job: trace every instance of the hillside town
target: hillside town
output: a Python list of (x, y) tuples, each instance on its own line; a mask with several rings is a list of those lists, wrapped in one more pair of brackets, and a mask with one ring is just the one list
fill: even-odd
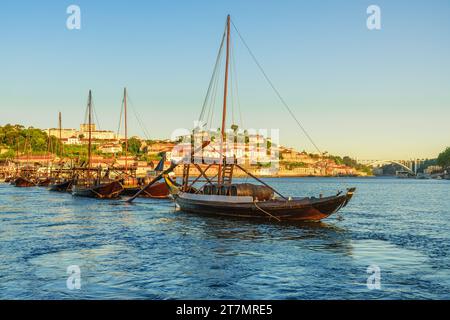
[[(9, 145), (3, 143), (0, 147), (0, 156), (3, 161), (3, 170), (7, 170), (7, 163), (13, 167), (15, 163), (24, 164), (29, 163), (44, 165), (63, 162), (78, 161), (85, 156), (88, 140), (87, 133), (90, 128), (94, 153), (91, 160), (93, 166), (122, 166), (126, 163), (130, 166), (135, 167), (137, 176), (144, 176), (152, 172), (164, 154), (165, 158), (165, 167), (170, 166), (171, 161), (178, 161), (184, 156), (184, 152), (190, 147), (190, 142), (163, 140), (149, 140), (135, 136), (128, 139), (128, 157), (124, 152), (124, 137), (112, 131), (102, 130), (97, 130), (95, 124), (81, 124), (79, 129), (51, 128), (39, 130), (42, 134), (36, 141), (40, 139), (48, 139), (48, 143), (41, 141), (40, 146), (26, 146), (23, 135), (19, 134), (19, 130), (28, 130), (21, 126), (7, 125), (3, 127), (3, 135), (13, 138), (14, 132), (22, 138), (13, 139), (17, 143)], [(271, 144), (269, 139), (257, 134), (250, 134), (245, 142), (232, 144), (232, 152), (240, 163), (250, 172), (256, 176), (265, 177), (296, 177), (319, 176), (365, 176), (370, 175), (370, 171), (363, 167), (358, 165), (348, 157), (341, 158), (327, 155), (311, 154), (304, 151), (298, 151), (293, 148)], [(213, 142), (204, 149), (203, 157), (213, 159), (218, 157), (219, 143)], [(178, 176), (182, 175), (180, 166), (173, 172)]]

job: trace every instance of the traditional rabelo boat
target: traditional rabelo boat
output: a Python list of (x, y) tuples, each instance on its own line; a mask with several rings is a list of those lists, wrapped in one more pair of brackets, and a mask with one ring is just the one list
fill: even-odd
[(33, 187), (37, 186), (37, 183), (35, 178), (36, 174), (36, 168), (27, 165), (19, 169), (16, 177), (12, 179), (10, 183), (17, 187)]
[(44, 169), (46, 170), (44, 174), (39, 176), (36, 178), (36, 182), (37, 186), (42, 187), (47, 187), (54, 182), (54, 177), (51, 175), (53, 174), (52, 170), (53, 169), (48, 166)]
[[(120, 181), (123, 187), (122, 196), (133, 196), (139, 192), (139, 197), (150, 198), (168, 198), (170, 193), (167, 185), (163, 182), (156, 183), (148, 187), (145, 182), (144, 184), (145, 179), (138, 179), (136, 176), (136, 167), (129, 165), (128, 160), (128, 129), (127, 106), (127, 90), (125, 87), (122, 103), (122, 109), (124, 116), (124, 127), (125, 149), (125, 163), (123, 168), (112, 168), (116, 171), (120, 171)], [(165, 158), (165, 154), (155, 169), (156, 172), (161, 172), (163, 169)]]
[(17, 187), (25, 187), (25, 188), (37, 186), (36, 175), (37, 177), (37, 170), (34, 166), (29, 164), (29, 156), (31, 152), (31, 143), (28, 135), (25, 140), (24, 147), (24, 151), (27, 156), (27, 161), (25, 166), (20, 167), (18, 158), (19, 146), (17, 148), (17, 166), (16, 177), (12, 179), (10, 183)]
[[(144, 198), (167, 199), (170, 195), (169, 186), (164, 182), (159, 182), (149, 185), (148, 182), (148, 178), (137, 178), (132, 172), (124, 177), (120, 180), (122, 184), (123, 188), (121, 195), (126, 196), (133, 196), (137, 194), (139, 197)], [(160, 167), (161, 161), (163, 164), (164, 159), (161, 159), (157, 167)], [(130, 168), (128, 168), (127, 172), (131, 172)], [(162, 168), (159, 172), (163, 172)]]
[(109, 169), (103, 176), (103, 171), (101, 167), (95, 168), (92, 167), (91, 150), (92, 152), (92, 93), (90, 89), (89, 92), (87, 109), (88, 117), (88, 154), (86, 167), (76, 168), (77, 176), (72, 185), (72, 196), (106, 199), (118, 198), (123, 189), (121, 183), (117, 180), (109, 178)]
[[(168, 185), (164, 182), (158, 182), (151, 185), (147, 184), (144, 185), (139, 188), (141, 190), (138, 190), (139, 194), (138, 196), (144, 198), (167, 199), (170, 195), (170, 191)], [(155, 173), (158, 174), (164, 171), (164, 165), (166, 157), (165, 152), (155, 169)], [(147, 180), (148, 178), (144, 179)]]
[(49, 186), (49, 190), (51, 191), (62, 192), (72, 192), (72, 187), (74, 180), (73, 178), (68, 178), (70, 179), (65, 179), (61, 181), (56, 180)]
[(31, 178), (29, 178), (24, 176), (20, 176), (14, 180), (14, 186), (19, 187), (33, 187), (37, 186), (37, 183)]
[[(63, 160), (64, 154), (64, 146), (61, 142), (59, 150), (60, 161), (56, 168), (53, 169), (51, 175), (52, 179), (48, 186), (49, 191), (62, 192), (71, 192), (75, 177), (75, 172), (72, 161), (69, 167), (65, 167), (65, 164)], [(61, 111), (58, 114), (58, 121), (59, 141), (62, 141), (62, 120)]]
[[(335, 195), (314, 197), (286, 197), (263, 181), (252, 174), (237, 162), (235, 157), (230, 164), (230, 159), (223, 154), (223, 146), (225, 139), (225, 132), (227, 105), (227, 93), (229, 60), (230, 24), (230, 16), (228, 16), (219, 56), (226, 34), (226, 54), (225, 77), (223, 103), (220, 150), (215, 150), (219, 155), (219, 162), (202, 166), (193, 158), (211, 142), (203, 142), (202, 146), (191, 152), (182, 159), (163, 172), (148, 185), (154, 183), (163, 176), (170, 189), (177, 207), (185, 212), (232, 218), (244, 218), (258, 220), (297, 221), (318, 221), (331, 215), (347, 205), (353, 195), (355, 188), (348, 188), (346, 193), (339, 192)], [(241, 170), (256, 181), (260, 184), (242, 183), (233, 183), (233, 173), (237, 170)], [(183, 165), (183, 175), (181, 185), (177, 185), (167, 174), (179, 165)], [(208, 177), (207, 172), (212, 167), (217, 167), (217, 173), (212, 177)], [(192, 176), (191, 169), (195, 169), (198, 173)]]
[(54, 170), (54, 175), (52, 181), (52, 182), (49, 186), (49, 190), (51, 191), (62, 192), (71, 192), (72, 190), (72, 186), (74, 182), (75, 178), (75, 169), (71, 168), (58, 168)]

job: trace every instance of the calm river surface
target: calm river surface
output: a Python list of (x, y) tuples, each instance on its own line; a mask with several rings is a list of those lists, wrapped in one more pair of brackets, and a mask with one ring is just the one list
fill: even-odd
[[(165, 200), (138, 199), (135, 204), (126, 204), (120, 200), (112, 201), (74, 198), (69, 194), (52, 193), (43, 188), (23, 189), (0, 183), (0, 299), (256, 299), (450, 299), (450, 181), (424, 180), (408, 180), (384, 178), (284, 178), (266, 180), (285, 194), (299, 196), (332, 193), (350, 186), (357, 186), (357, 192), (348, 206), (341, 211), (342, 219), (335, 215), (321, 223), (290, 225), (271, 223), (259, 224), (241, 220), (228, 221), (175, 211), (173, 202)], [(81, 289), (69, 290), (66, 283), (68, 266), (78, 265), (81, 271)], [(380, 267), (380, 289), (370, 290), (367, 285), (368, 266)]]

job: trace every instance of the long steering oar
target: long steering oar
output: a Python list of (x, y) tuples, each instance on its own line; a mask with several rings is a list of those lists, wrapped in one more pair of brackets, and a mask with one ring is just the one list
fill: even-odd
[(199, 147), (193, 151), (189, 157), (185, 157), (179, 161), (175, 163), (172, 163), (170, 167), (167, 169), (163, 171), (145, 186), (134, 195), (126, 201), (126, 202), (130, 203), (142, 193), (146, 189), (158, 181), (165, 175), (172, 171), (181, 163), (190, 158), (192, 159), (192, 155), (203, 149), (208, 145), (210, 144), (210, 141), (207, 141), (203, 143), (201, 147)]

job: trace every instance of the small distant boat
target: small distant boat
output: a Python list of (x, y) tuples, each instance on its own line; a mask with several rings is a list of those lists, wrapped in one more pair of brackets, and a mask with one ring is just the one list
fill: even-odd
[(133, 196), (139, 193), (139, 197), (144, 198), (155, 198), (164, 199), (169, 198), (170, 194), (168, 186), (165, 182), (160, 182), (147, 186), (149, 185), (143, 186), (131, 186), (123, 185), (123, 190), (121, 195), (126, 196)]
[(150, 186), (144, 187), (142, 192), (139, 197), (150, 198), (157, 198), (164, 199), (168, 198), (170, 194), (169, 189), (166, 183), (164, 182), (159, 182), (161, 183), (156, 183)]
[[(124, 87), (123, 104), (125, 136), (125, 167), (121, 169), (123, 176), (121, 180), (123, 188), (121, 195), (128, 196), (133, 196), (137, 194), (139, 197), (148, 198), (158, 198), (163, 199), (168, 198), (170, 194), (168, 186), (163, 182), (142, 186), (140, 182), (136, 177), (136, 168), (130, 167), (128, 165), (128, 142), (127, 119), (127, 89)], [(160, 172), (163, 171), (164, 163), (166, 158), (165, 153), (155, 169), (156, 172)]]
[(118, 198), (123, 190), (123, 188), (119, 181), (114, 181), (103, 183), (98, 183), (94, 184), (88, 183), (85, 184), (78, 182), (72, 186), (72, 196), (85, 197), (104, 199), (111, 199)]
[(47, 187), (52, 183), (53, 179), (50, 177), (46, 177), (38, 179), (37, 184), (37, 186), (42, 187)]
[(17, 187), (34, 187), (37, 185), (32, 179), (24, 177), (18, 177), (18, 178), (14, 180), (14, 185)]
[(72, 187), (74, 180), (73, 178), (69, 179), (68, 179), (60, 181), (54, 181), (50, 186), (49, 184), (49, 189), (50, 191), (63, 192), (70, 192), (72, 191)]
[[(166, 199), (170, 197), (170, 191), (168, 185), (164, 182), (157, 182), (153, 184), (147, 184), (143, 186), (140, 186), (128, 188), (125, 187), (126, 183), (124, 186), (124, 190), (122, 194), (128, 196), (132, 196), (136, 195), (142, 198), (147, 198)], [(155, 172), (162, 172), (164, 168), (164, 164), (166, 157), (164, 153), (162, 158), (159, 162), (155, 169)]]
[[(73, 168), (64, 168), (64, 165), (61, 165), (53, 171), (53, 177), (51, 181), (48, 186), (50, 191), (57, 192), (72, 192), (72, 186), (74, 182), (74, 176), (75, 172), (74, 172)], [(62, 141), (62, 115), (60, 111), (58, 114), (58, 120), (59, 140)], [(63, 148), (63, 143), (59, 149), (60, 155), (62, 159), (64, 155)]]
[[(76, 169), (79, 174), (85, 174), (85, 177), (79, 177), (74, 180), (72, 187), (72, 196), (85, 197), (104, 199), (111, 199), (120, 197), (120, 194), (123, 190), (122, 184), (117, 180), (112, 180), (107, 177), (101, 177), (101, 168), (92, 168), (91, 166), (92, 136), (91, 138), (92, 130), (92, 93), (89, 89), (88, 104), (87, 108), (89, 121), (88, 124), (88, 151), (87, 168), (80, 168)], [(91, 173), (96, 170), (96, 176), (94, 177)]]

